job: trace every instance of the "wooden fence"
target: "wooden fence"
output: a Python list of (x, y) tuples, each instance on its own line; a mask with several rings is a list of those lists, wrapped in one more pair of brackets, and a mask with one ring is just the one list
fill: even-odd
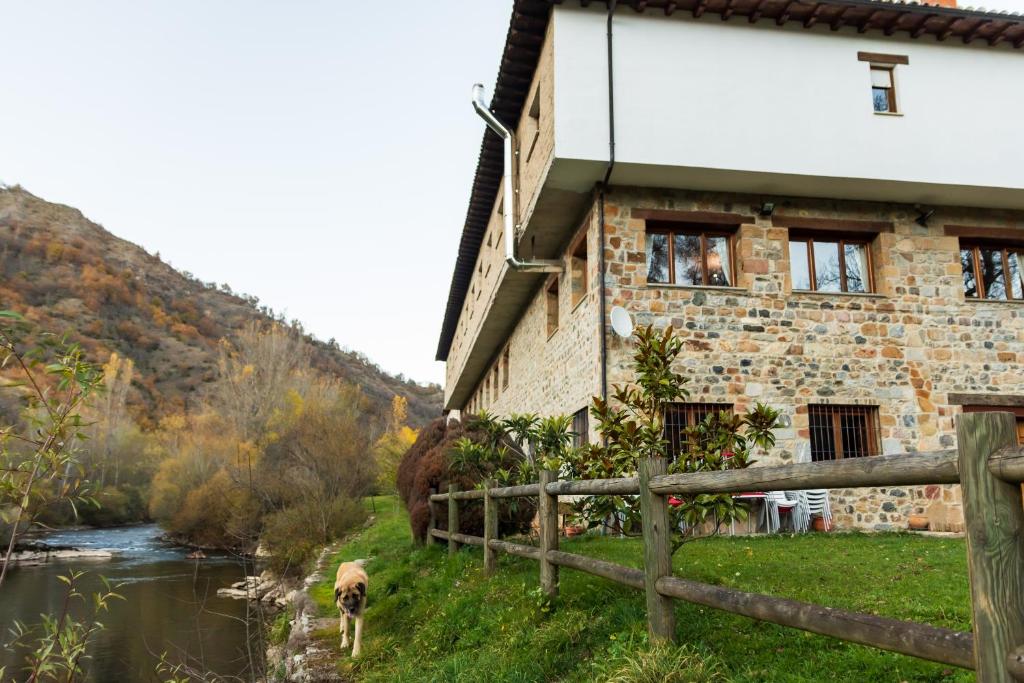
[[(782, 625), (976, 671), (980, 682), (1024, 680), (1024, 508), (1020, 485), (1024, 478), (1024, 447), (1017, 446), (1015, 420), (1009, 413), (971, 413), (957, 417), (958, 449), (908, 455), (875, 456), (854, 459), (688, 474), (668, 474), (664, 458), (641, 461), (637, 477), (599, 480), (558, 481), (556, 472), (541, 471), (539, 483), (494, 489), (488, 481), (484, 488), (461, 492), (451, 485), (447, 494), (431, 494), (429, 542), (447, 541), (450, 555), (462, 545), (482, 546), (486, 573), (494, 572), (498, 551), (540, 562), (540, 585), (547, 596), (557, 597), (560, 566), (586, 572), (645, 592), (649, 631), (654, 639), (673, 641), (675, 629), (672, 599), (678, 599)], [(672, 575), (668, 495), (824, 488), (886, 487), (933, 484), (962, 484), (973, 617), (973, 634), (691, 581)], [(637, 569), (558, 550), (557, 496), (559, 495), (639, 495), (641, 503), (644, 569)], [(497, 506), (502, 498), (538, 497), (539, 546), (509, 543), (498, 538)], [(484, 537), (459, 533), (459, 502), (482, 500), (484, 507)], [(448, 532), (436, 528), (443, 502), (447, 502)]]

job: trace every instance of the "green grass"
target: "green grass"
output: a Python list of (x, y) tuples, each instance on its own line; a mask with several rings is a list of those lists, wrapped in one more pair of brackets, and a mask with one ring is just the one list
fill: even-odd
[[(394, 498), (377, 498), (377, 522), (345, 545), (333, 563), (369, 556), (370, 591), (362, 659), (338, 658), (341, 671), (369, 681), (648, 681), (973, 681), (969, 672), (761, 622), (677, 601), (677, 648), (653, 648), (647, 643), (643, 593), (582, 573), (562, 568), (559, 600), (550, 606), (540, 597), (536, 562), (499, 555), (499, 570), (493, 578), (483, 576), (481, 549), (465, 547), (451, 560), (443, 547), (413, 548), (404, 512), (396, 511)], [(964, 542), (901, 534), (809, 534), (795, 537), (722, 537), (691, 542), (675, 554), (675, 574), (700, 581), (963, 630), (971, 626)], [(564, 550), (640, 567), (641, 547), (638, 541), (589, 536), (561, 542)], [(334, 615), (332, 578), (311, 591), (325, 616)], [(336, 646), (336, 631), (322, 634), (326, 644)]]

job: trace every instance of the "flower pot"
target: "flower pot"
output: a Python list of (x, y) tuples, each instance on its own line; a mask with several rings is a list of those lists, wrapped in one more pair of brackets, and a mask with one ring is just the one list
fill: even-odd
[(928, 531), (930, 524), (928, 517), (923, 515), (911, 515), (908, 519), (908, 525), (910, 530), (915, 531)]
[(829, 531), (829, 529), (824, 518), (819, 516), (820, 517), (815, 517), (812, 521), (812, 527), (814, 531), (819, 532), (825, 532)]

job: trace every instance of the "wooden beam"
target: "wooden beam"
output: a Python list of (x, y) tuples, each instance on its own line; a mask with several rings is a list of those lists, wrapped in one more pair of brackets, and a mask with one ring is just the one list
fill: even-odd
[(707, 6), (708, 0), (698, 0), (692, 12), (694, 18), (698, 18), (702, 16), (706, 10)]
[(431, 488), (430, 491), (431, 496), (428, 498), (429, 518), (427, 530), (427, 536), (426, 541), (428, 545), (434, 545), (438, 543), (438, 541), (435, 536), (433, 536), (431, 532), (437, 528), (437, 504), (433, 500), (433, 496), (436, 492), (436, 488)]
[(848, 7), (843, 7), (840, 11), (833, 19), (830, 23), (830, 30), (834, 31), (838, 31), (844, 22), (844, 16), (847, 11), (850, 8)]
[(989, 471), (989, 456), (1004, 447), (1017, 446), (1016, 423), (1012, 415), (1001, 413), (969, 413), (957, 417), (957, 432), (970, 583), (972, 597), (975, 669), (979, 681), (1009, 683), (1013, 680), (1005, 665), (1013, 650), (1024, 643), (1024, 506), (1020, 484), (1001, 481)]
[(491, 490), (491, 497), (498, 498), (528, 497), (537, 495), (539, 488), (539, 484), (529, 484), (527, 485), (516, 486), (510, 487), (498, 488)]
[(994, 46), (1006, 38), (1006, 33), (1013, 24), (1007, 23), (993, 34), (987, 40), (989, 46)]
[(675, 631), (674, 605), (671, 600), (657, 591), (657, 583), (660, 579), (672, 577), (671, 550), (671, 530), (666, 496), (651, 492), (649, 485), (652, 477), (665, 475), (667, 471), (667, 459), (662, 457), (641, 459), (638, 465), (643, 542), (644, 568), (644, 582), (649, 632), (652, 640), (670, 642), (674, 641)]
[(982, 239), (997, 239), (1010, 241), (1019, 246), (1024, 246), (1024, 227), (1018, 228), (1013, 228), (946, 224), (943, 231), (946, 236), (967, 237)]
[(1014, 395), (998, 393), (985, 393), (981, 394), (973, 393), (949, 393), (946, 401), (951, 405), (964, 405), (1002, 407), (1024, 407), (1024, 395)]
[(767, 0), (757, 0), (753, 7), (751, 12), (748, 16), (748, 22), (752, 24), (756, 23), (760, 19), (762, 15), (763, 8)]
[(962, 38), (964, 44), (970, 44), (976, 37), (981, 28), (989, 25), (988, 20), (980, 20), (977, 25), (964, 34)]
[(945, 40), (952, 34), (953, 30), (953, 26), (959, 21), (959, 17), (953, 17), (945, 27), (937, 34), (937, 38), (940, 42)]
[(500, 540), (491, 540), (488, 544), (490, 548), (512, 555), (534, 560), (539, 560), (540, 556), (540, 549), (536, 547), (522, 544), (518, 544)]
[(804, 28), (809, 28), (813, 26), (818, 20), (820, 12), (823, 6), (822, 4), (817, 4), (814, 8), (810, 15), (804, 20), (803, 25)]
[(1015, 650), (1008, 658), (1007, 664), (1007, 668), (1011, 675), (1015, 676), (1017, 680), (1024, 681), (1024, 644)]
[(635, 12), (643, 12), (647, 4), (647, 0), (631, 0), (630, 3)]
[(631, 218), (647, 220), (674, 222), (707, 223), (722, 225), (733, 225), (754, 224), (755, 216), (728, 212), (688, 211), (653, 209), (632, 209), (630, 213)]
[(678, 3), (674, 1), (670, 0), (670, 1), (666, 3), (664, 10), (665, 16), (671, 16), (678, 7)]
[(764, 595), (672, 577), (659, 580), (657, 587), (661, 594), (686, 601), (772, 623), (799, 629), (960, 667), (971, 668), (973, 649), (971, 634), (920, 624), (800, 602), (793, 600)]
[(826, 488), (850, 488), (939, 484), (954, 484), (959, 482), (956, 450), (927, 453), (873, 456), (832, 461), (758, 467), (736, 470), (664, 475), (651, 478), (650, 488), (654, 493), (687, 495)]
[(875, 19), (887, 10), (878, 9), (868, 15), (857, 27), (858, 33), (863, 34), (869, 29), (871, 24)]
[(909, 57), (906, 55), (901, 55), (867, 52), (861, 51), (856, 54), (859, 61), (870, 62), (882, 64), (901, 64), (905, 65), (909, 64)]
[(776, 19), (776, 25), (781, 26), (790, 19), (790, 11), (792, 7), (795, 3), (795, 0), (789, 0), (780, 13)]
[(576, 554), (553, 550), (547, 553), (548, 561), (556, 565), (570, 568), (588, 573), (637, 589), (644, 590), (644, 571)]
[(917, 39), (927, 31), (927, 22), (938, 15), (933, 14), (926, 14), (916, 27), (911, 32), (911, 37)]
[(894, 232), (894, 223), (887, 221), (877, 221), (855, 220), (781, 215), (777, 214), (772, 216), (772, 226), (777, 227), (786, 227), (792, 229), (821, 230), (846, 232), (869, 233)]
[(735, 0), (726, 0), (726, 4), (719, 18), (723, 21), (728, 21), (734, 13), (734, 4)]
[(566, 480), (554, 482), (546, 486), (547, 492), (551, 494), (564, 495), (637, 495), (640, 490), (638, 480), (635, 476), (631, 478), (625, 478), (590, 480)]
[[(989, 457), (988, 467), (990, 472), (999, 479), (1006, 482), (1018, 484), (1024, 481), (1024, 446), (1009, 446), (998, 451)], [(1017, 415), (1014, 415), (1016, 421)]]
[(1020, 49), (1023, 45), (1024, 47), (1024, 34), (1022, 34), (1020, 38), (1013, 42), (1013, 47), (1016, 49)]
[(538, 512), (540, 544), (540, 585), (543, 592), (550, 600), (558, 597), (558, 568), (548, 560), (547, 553), (552, 550), (558, 550), (558, 523), (557, 496), (549, 494), (545, 489), (546, 485), (553, 482), (557, 479), (557, 472), (545, 469), (539, 472)]
[(909, 14), (906, 12), (899, 12), (893, 19), (884, 29), (884, 35), (888, 36), (892, 36), (899, 27), (899, 25), (904, 17)]

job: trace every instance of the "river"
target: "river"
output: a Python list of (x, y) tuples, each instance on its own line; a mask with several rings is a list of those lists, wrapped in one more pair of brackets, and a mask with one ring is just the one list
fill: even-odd
[[(70, 530), (48, 533), (39, 539), (53, 545), (68, 545), (81, 548), (112, 549), (117, 552), (112, 560), (66, 560), (39, 566), (15, 567), (0, 588), (0, 642), (6, 643), (13, 620), (38, 624), (41, 613), (58, 614), (64, 597), (64, 585), (56, 578), (72, 569), (89, 572), (80, 585), (86, 595), (102, 587), (98, 576), (105, 576), (125, 599), (112, 601), (109, 612), (98, 617), (106, 627), (92, 640), (84, 666), (87, 681), (104, 682), (160, 681), (155, 671), (162, 652), (174, 663), (185, 662), (223, 677), (251, 680), (250, 653), (260, 667), (264, 653), (257, 637), (257, 618), (242, 600), (216, 597), (216, 589), (240, 580), (246, 574), (240, 559), (226, 554), (208, 553), (208, 560), (187, 560), (185, 550), (158, 540), (162, 530), (154, 524), (108, 529)], [(0, 666), (7, 666), (7, 677), (22, 678), (18, 672), (24, 665), (24, 654), (0, 647)]]

